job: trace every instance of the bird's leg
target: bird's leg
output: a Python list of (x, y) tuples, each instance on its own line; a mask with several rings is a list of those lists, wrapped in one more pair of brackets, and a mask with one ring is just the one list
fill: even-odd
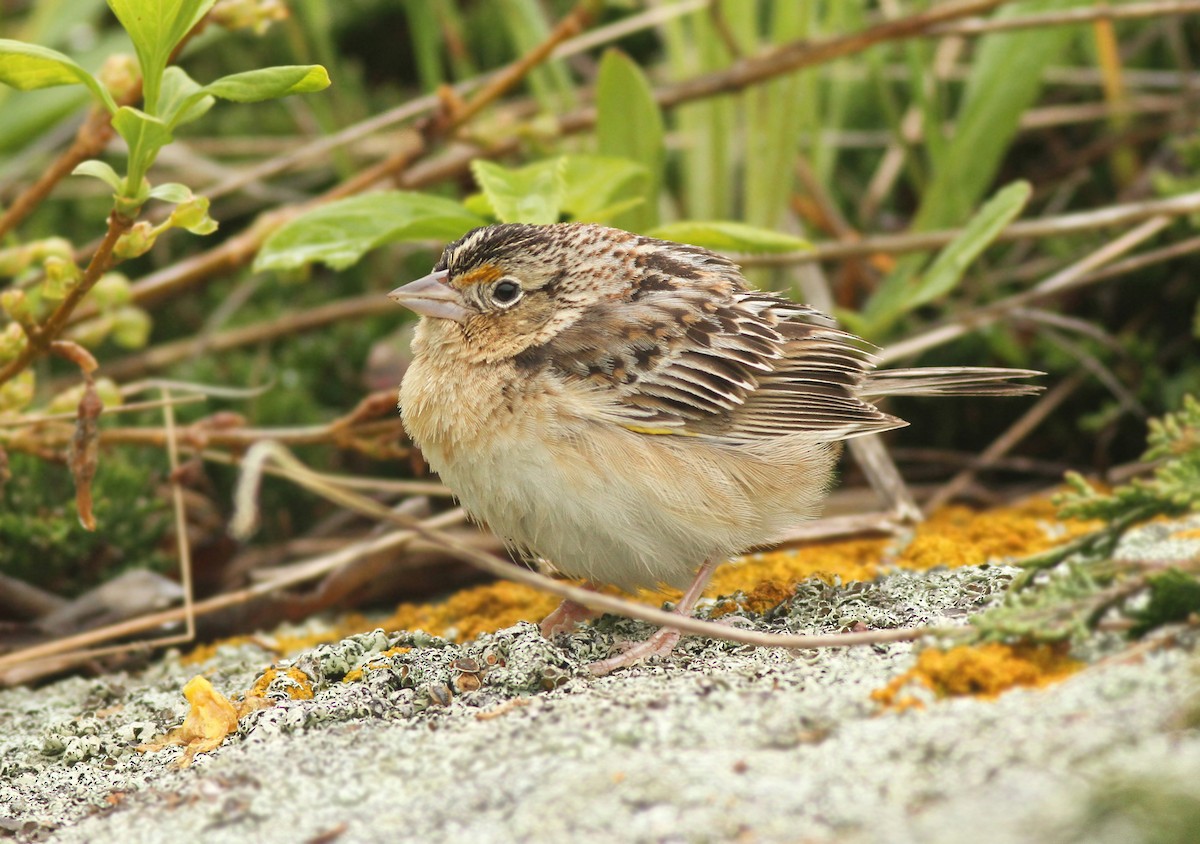
[[(594, 676), (604, 676), (619, 668), (626, 667), (652, 655), (666, 656), (671, 653), (681, 636), (680, 630), (663, 626), (646, 640), (631, 645), (615, 656), (589, 664), (587, 668)], [(716, 567), (716, 563), (708, 561), (701, 566), (692, 582), (674, 608), (673, 612), (685, 616), (690, 616), (694, 607), (701, 595)]]
[[(554, 610), (542, 620), (539, 626), (543, 637), (550, 639), (561, 633), (571, 633), (581, 622), (600, 616), (600, 612), (592, 610), (581, 604), (567, 598)], [(595, 590), (594, 586), (590, 584), (584, 584), (584, 588)]]

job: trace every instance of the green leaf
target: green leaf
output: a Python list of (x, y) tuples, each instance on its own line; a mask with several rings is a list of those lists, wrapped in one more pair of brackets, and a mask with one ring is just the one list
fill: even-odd
[(471, 169), (475, 179), (501, 221), (546, 224), (558, 222), (563, 205), (565, 192), (564, 177), (565, 163), (561, 157), (513, 169), (480, 159), (471, 162)]
[(164, 70), (159, 106), (159, 116), (172, 130), (178, 126), (194, 121), (205, 114), (215, 102), (215, 98), (203, 94), (200, 84), (191, 78), (181, 67), (173, 66)]
[(37, 45), (8, 39), (0, 39), (0, 82), (20, 90), (30, 90), (65, 85), (84, 84), (113, 113), (117, 107), (108, 92), (99, 81), (69, 57), (57, 51)]
[[(1071, 42), (1081, 34), (1075, 27), (1045, 27), (989, 34), (978, 40), (958, 111), (954, 118), (954, 133), (923, 197), (912, 228), (926, 230), (959, 225), (989, 189), (1019, 127), (1020, 120), (1041, 95), (1043, 70), (1060, 59)], [(1085, 4), (1076, 0), (1031, 0), (1007, 4), (993, 16), (998, 19), (1041, 13)]]
[[(942, 148), (929, 181), (918, 192), (922, 200), (910, 227), (917, 232), (960, 226), (992, 187), (999, 169), (1010, 152), (1022, 118), (1042, 94), (1044, 69), (1064, 59), (1064, 54), (1081, 34), (1080, 27), (1042, 27), (1033, 29), (991, 33), (979, 39), (974, 46), (970, 72), (953, 118), (953, 136)], [(1031, 15), (1087, 5), (1085, 0), (1028, 0), (1006, 4), (993, 15), (997, 19)], [(922, 254), (903, 257), (884, 283), (910, 284), (926, 261)]]
[(572, 219), (589, 222), (603, 222), (623, 211), (642, 204), (642, 196), (635, 196), (624, 199), (620, 198), (627, 188), (632, 188), (634, 193), (641, 193), (641, 183), (648, 178), (648, 172), (644, 166), (628, 159), (605, 156), (580, 154), (563, 156), (563, 171), (564, 191), (562, 207)]
[(619, 198), (640, 197), (643, 203), (621, 215), (613, 222), (620, 227), (644, 231), (658, 224), (657, 204), (662, 182), (665, 158), (664, 127), (663, 118), (648, 81), (636, 63), (622, 52), (610, 49), (605, 53), (600, 66), (596, 89), (598, 151), (603, 155), (628, 159), (645, 167), (647, 178), (635, 190), (627, 189)]
[(299, 66), (276, 66), (225, 76), (203, 87), (203, 92), (219, 98), (237, 102), (249, 103), (323, 90), (331, 84), (326, 69), (319, 65)]
[(484, 219), (468, 211), (457, 202), (432, 195), (410, 192), (388, 191), (357, 196), (323, 205), (285, 224), (268, 238), (255, 260), (254, 271), (292, 270), (313, 262), (321, 262), (334, 269), (342, 269), (355, 263), (369, 250), (389, 242), (429, 239), (443, 241), (457, 238), (473, 228), (486, 224)]
[(868, 302), (862, 314), (868, 335), (877, 336), (904, 314), (947, 294), (957, 286), (968, 267), (1023, 210), (1032, 192), (1030, 183), (1018, 181), (1003, 188), (976, 213), (956, 237), (943, 249), (925, 272), (913, 280), (897, 276), (890, 276)]
[(469, 195), (462, 200), (463, 206), (470, 212), (478, 215), (482, 217), (495, 217), (495, 211), (486, 195), (481, 192), (477, 192)]
[(74, 168), (71, 175), (87, 176), (99, 179), (109, 186), (115, 193), (120, 191), (122, 186), (122, 180), (119, 174), (108, 163), (95, 159), (91, 159), (82, 162)]
[(680, 221), (651, 229), (647, 234), (652, 237), (680, 242), (720, 251), (759, 253), (777, 253), (811, 249), (811, 244), (806, 240), (784, 233), (732, 221)]
[(143, 73), (144, 89), (144, 104), (147, 114), (159, 115), (159, 100), (163, 72), (174, 48), (214, 5), (215, 0), (106, 0), (133, 43)]
[(193, 194), (190, 188), (180, 183), (163, 183), (156, 186), (149, 191), (149, 197), (173, 204), (183, 203), (193, 199)]
[(114, 127), (129, 146), (129, 165), (123, 195), (132, 197), (139, 191), (146, 172), (153, 163), (160, 149), (172, 140), (172, 134), (164, 122), (137, 109), (125, 105), (118, 110), (112, 121)]

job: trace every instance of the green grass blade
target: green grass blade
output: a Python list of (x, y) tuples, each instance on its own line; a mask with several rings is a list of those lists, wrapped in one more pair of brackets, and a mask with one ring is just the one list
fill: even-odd
[(642, 203), (617, 217), (613, 225), (641, 232), (658, 223), (657, 203), (662, 183), (665, 154), (663, 117), (646, 78), (640, 69), (628, 56), (616, 50), (608, 50), (601, 62), (596, 91), (598, 117), (596, 130), (599, 154), (607, 156), (629, 159), (643, 166), (647, 172), (640, 194)]

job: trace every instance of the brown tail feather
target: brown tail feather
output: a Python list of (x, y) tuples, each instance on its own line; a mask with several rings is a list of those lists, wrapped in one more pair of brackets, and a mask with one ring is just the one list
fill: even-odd
[(1046, 373), (1033, 370), (979, 367), (920, 367), (914, 368), (873, 371), (859, 390), (859, 395), (866, 398), (900, 395), (1016, 396), (1037, 394), (1045, 388), (1038, 385), (1015, 383), (1009, 380), (1041, 376)]

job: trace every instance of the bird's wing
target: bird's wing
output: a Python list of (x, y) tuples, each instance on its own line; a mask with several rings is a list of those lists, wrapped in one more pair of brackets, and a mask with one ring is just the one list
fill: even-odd
[(618, 424), (642, 433), (705, 436), (738, 441), (766, 439), (806, 431), (832, 441), (905, 425), (857, 396), (873, 361), (868, 345), (831, 325), (824, 313), (768, 293), (746, 290), (742, 285), (718, 281), (700, 288), (639, 291), (635, 298), (606, 300), (557, 337), (545, 351), (547, 360), (566, 375), (584, 379), (616, 400), (611, 403)]

